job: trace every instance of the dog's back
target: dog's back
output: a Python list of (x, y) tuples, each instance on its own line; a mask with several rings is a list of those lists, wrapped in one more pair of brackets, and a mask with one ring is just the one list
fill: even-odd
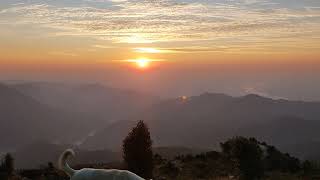
[(71, 180), (143, 180), (143, 179), (133, 173), (130, 172), (125, 170), (110, 169), (104, 170), (106, 169), (97, 169), (85, 168), (76, 172), (71, 178)]
[(106, 170), (104, 169), (96, 169), (86, 168), (79, 170), (75, 170), (73, 169), (67, 164), (67, 160), (69, 156), (74, 156), (74, 154), (73, 150), (69, 149), (65, 151), (64, 151), (60, 157), (58, 162), (59, 168), (69, 175), (71, 179), (69, 180), (144, 180), (144, 179), (133, 173), (129, 171), (124, 170), (110, 169)]

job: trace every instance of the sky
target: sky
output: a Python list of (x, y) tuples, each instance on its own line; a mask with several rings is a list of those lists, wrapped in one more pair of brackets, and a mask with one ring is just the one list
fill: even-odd
[[(297, 99), (320, 100), (320, 19), (320, 0), (314, 0), (23, 0), (0, 0), (0, 79), (49, 80), (77, 80), (102, 82), (112, 86), (149, 91), (166, 96), (187, 95), (208, 91), (220, 91), (232, 94), (251, 93), (258, 93), (271, 96)], [(132, 67), (132, 60), (142, 58), (150, 60), (150, 68), (143, 70)]]

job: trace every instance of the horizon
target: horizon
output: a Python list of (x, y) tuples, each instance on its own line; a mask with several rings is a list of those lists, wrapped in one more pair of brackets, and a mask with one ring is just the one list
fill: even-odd
[(294, 102), (316, 102), (314, 103), (320, 102), (320, 100), (312, 100), (294, 99), (290, 99), (283, 97), (273, 96), (269, 94), (265, 94), (260, 92), (252, 92), (248, 91), (241, 94), (229, 94), (225, 92), (204, 91), (196, 94), (191, 94), (187, 96), (186, 95), (170, 96), (161, 96), (157, 94), (153, 94), (149, 92), (139, 91), (132, 89), (126, 88), (128, 89), (124, 89), (116, 87), (108, 86), (108, 85), (95, 82), (96, 83), (88, 82), (74, 82), (52, 81), (39, 81), (17, 80), (1, 80), (0, 84), (7, 85), (9, 87), (17, 85), (36, 85), (36, 87), (40, 90), (42, 85), (49, 85), (50, 88), (51, 87), (57, 88), (61, 87), (62, 88), (66, 86), (69, 88), (72, 87), (81, 87), (95, 85), (97, 85), (107, 89), (111, 88), (115, 90), (131, 92), (140, 93), (150, 97), (160, 98), (159, 101), (174, 99), (181, 99), (179, 98), (186, 99), (202, 96), (205, 95), (221, 95), (228, 96), (234, 98), (242, 98), (250, 96), (255, 96), (263, 98), (271, 99), (276, 101), (278, 100), (282, 100)]

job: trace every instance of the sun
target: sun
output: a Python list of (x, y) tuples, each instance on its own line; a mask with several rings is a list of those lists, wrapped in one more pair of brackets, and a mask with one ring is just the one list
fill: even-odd
[(145, 58), (140, 58), (142, 59), (136, 59), (135, 62), (137, 66), (138, 67), (142, 69), (144, 69), (148, 67), (149, 67), (151, 61), (150, 60)]
[(159, 59), (151, 59), (143, 57), (142, 57), (135, 59), (131, 59), (125, 60), (123, 61), (133, 63), (134, 67), (138, 68), (136, 69), (140, 69), (142, 70), (150, 68), (152, 65), (154, 68), (154, 64), (152, 63), (161, 62), (165, 60)]

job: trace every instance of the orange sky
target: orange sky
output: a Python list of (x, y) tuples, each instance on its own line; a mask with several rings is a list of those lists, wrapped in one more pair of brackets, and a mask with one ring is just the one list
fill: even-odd
[[(108, 0), (101, 2), (84, 0), (67, 2), (62, 0), (37, 2), (11, 1), (3, 0), (0, 4), (0, 65), (9, 64), (20, 66), (35, 64), (113, 64), (114, 61), (132, 59), (143, 57), (151, 59), (161, 59), (169, 61), (184, 63), (206, 63), (231, 64), (271, 62), (290, 63), (309, 61), (320, 61), (320, 18), (319, 1), (295, 0), (288, 2), (284, 0), (253, 1), (239, 0), (229, 2), (194, 0), (183, 1), (179, 0), (140, 1), (114, 1)], [(152, 49), (153, 51), (141, 51), (141, 49)]]
[[(288, 96), (295, 98), (305, 97), (309, 99), (320, 97), (320, 88), (317, 82), (320, 78), (320, 1), (316, 0), (235, 0), (231, 1), (219, 0), (159, 0), (155, 1), (143, 0), (73, 0), (39, 1), (3, 0), (0, 3), (0, 80), (60, 80), (101, 82), (112, 86), (130, 88), (168, 95), (185, 95), (207, 91), (215, 91), (235, 93), (245, 92), (249, 89), (264, 94), (275, 93), (280, 96), (292, 91)], [(150, 65), (140, 70), (134, 61), (141, 58), (151, 60)]]

